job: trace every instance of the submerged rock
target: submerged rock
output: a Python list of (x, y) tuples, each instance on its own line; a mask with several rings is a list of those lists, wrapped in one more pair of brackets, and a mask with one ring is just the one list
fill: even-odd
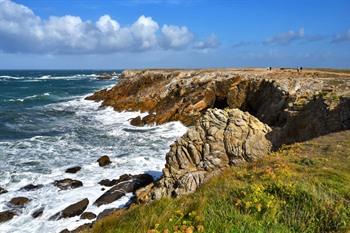
[(96, 161), (98, 162), (100, 167), (103, 167), (110, 164), (111, 163), (110, 158), (106, 155), (105, 155), (101, 157)]
[(0, 223), (5, 222), (11, 220), (15, 215), (16, 217), (16, 213), (9, 210), (5, 211), (0, 212)]
[(125, 195), (127, 193), (134, 192), (138, 189), (147, 185), (153, 182), (153, 177), (147, 174), (133, 175), (126, 175), (128, 174), (121, 176), (117, 181), (116, 179), (116, 184), (110, 189), (107, 191), (95, 201), (94, 205), (99, 206), (111, 203), (119, 199)]
[(40, 208), (34, 211), (31, 215), (33, 218), (37, 218), (41, 216), (42, 216), (43, 213), (45, 208), (43, 207)]
[(0, 188), (0, 195), (8, 192), (7, 190), (1, 187)]
[(16, 198), (12, 198), (9, 202), (11, 205), (19, 207), (23, 207), (30, 202), (30, 199), (29, 199), (25, 197), (14, 197)]
[(86, 198), (82, 200), (67, 207), (63, 210), (50, 217), (49, 220), (58, 220), (64, 218), (68, 218), (78, 216), (82, 214), (86, 209), (89, 203), (89, 200)]
[(78, 180), (75, 180), (67, 178), (66, 179), (60, 180), (55, 181), (54, 184), (54, 185), (62, 190), (73, 189), (83, 186), (83, 184), (82, 182)]
[(76, 166), (66, 169), (66, 171), (64, 172), (68, 173), (72, 173), (72, 174), (76, 173), (81, 170), (81, 167), (79, 166)]
[(96, 218), (96, 214), (95, 214), (91, 212), (84, 212), (80, 217), (80, 219), (86, 219), (91, 220)]
[(41, 184), (36, 185), (30, 184), (27, 185), (19, 189), (21, 191), (34, 191), (43, 187), (43, 185)]

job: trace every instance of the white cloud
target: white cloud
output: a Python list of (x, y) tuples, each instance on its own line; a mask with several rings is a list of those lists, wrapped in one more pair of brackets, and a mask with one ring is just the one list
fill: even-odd
[(298, 31), (290, 30), (284, 33), (279, 34), (268, 39), (263, 42), (266, 44), (280, 44), (285, 45), (289, 44), (294, 41), (303, 39), (305, 35), (305, 33), (304, 28), (300, 28)]
[(164, 25), (162, 28), (163, 42), (163, 46), (166, 48), (183, 48), (190, 44), (192, 41), (194, 37), (187, 27), (183, 26), (182, 27), (171, 25)]
[[(134, 52), (155, 49), (183, 49), (194, 43), (194, 37), (192, 32), (185, 26), (165, 25), (160, 29), (159, 24), (150, 17), (141, 16), (130, 26), (122, 26), (108, 15), (101, 16), (96, 22), (84, 21), (78, 16), (64, 15), (66, 16), (51, 16), (45, 20), (36, 15), (32, 10), (25, 6), (14, 2), (10, 0), (0, 0), (0, 51), (8, 53), (28, 53), (51, 54), (77, 54), (82, 53), (87, 54), (110, 53), (125, 51)], [(210, 41), (204, 43), (202, 47), (210, 46)], [(191, 46), (197, 48), (202, 46)]]
[(197, 41), (194, 45), (193, 47), (196, 49), (205, 50), (210, 49), (214, 49), (220, 46), (220, 43), (217, 38), (214, 34), (212, 34), (206, 39), (201, 41)]

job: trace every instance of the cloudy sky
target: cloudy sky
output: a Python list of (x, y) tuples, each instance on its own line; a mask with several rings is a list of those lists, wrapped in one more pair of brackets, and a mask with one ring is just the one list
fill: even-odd
[(48, 0), (0, 0), (0, 69), (104, 69), (158, 67), (227, 67), (278, 66), (330, 67), (350, 68), (350, 0), (344, 0), (230, 0)]

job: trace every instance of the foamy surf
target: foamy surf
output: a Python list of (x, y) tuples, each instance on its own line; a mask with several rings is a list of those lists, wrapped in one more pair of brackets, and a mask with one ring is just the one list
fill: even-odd
[[(97, 215), (105, 209), (121, 207), (127, 203), (131, 196), (130, 194), (110, 204), (97, 207), (91, 204), (104, 193), (98, 183), (101, 179), (114, 179), (124, 174), (137, 174), (147, 172), (156, 177), (160, 175), (165, 162), (165, 155), (171, 143), (178, 137), (184, 134), (187, 129), (180, 122), (174, 122), (159, 126), (152, 126), (139, 128), (129, 125), (129, 119), (140, 115), (140, 113), (130, 112), (117, 113), (111, 108), (101, 108), (99, 103), (84, 100), (84, 96), (68, 101), (38, 107), (38, 111), (48, 114), (54, 112), (54, 116), (63, 116), (52, 120), (52, 130), (63, 131), (60, 135), (48, 136), (36, 136), (20, 140), (0, 141), (0, 151), (7, 153), (2, 160), (5, 162), (0, 165), (0, 186), (6, 188), (9, 192), (0, 196), (0, 211), (8, 209), (7, 203), (11, 198), (21, 196), (27, 197), (32, 200), (21, 212), (17, 217), (0, 225), (0, 232), (59, 232), (65, 228), (72, 230), (90, 220), (81, 220), (77, 217), (52, 221), (47, 220), (53, 215), (68, 206), (85, 198), (89, 199), (90, 203), (86, 211), (93, 211)], [(83, 187), (71, 190), (61, 191), (51, 183), (62, 178), (70, 178), (79, 180), (83, 182)], [(99, 167), (96, 161), (102, 155), (107, 155), (112, 159), (112, 164), (105, 168)], [(19, 189), (28, 184), (44, 184), (43, 188), (33, 191), (19, 191)], [(77, 165), (81, 166), (82, 170), (75, 174), (66, 174), (65, 169)], [(35, 219), (31, 217), (32, 212), (42, 207), (46, 208), (42, 216)]]

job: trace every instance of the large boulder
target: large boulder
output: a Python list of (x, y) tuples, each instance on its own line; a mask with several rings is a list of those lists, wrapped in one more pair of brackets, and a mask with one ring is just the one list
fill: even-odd
[(86, 209), (89, 203), (89, 200), (86, 198), (82, 200), (67, 207), (63, 210), (50, 217), (49, 221), (50, 220), (58, 220), (64, 218), (68, 218), (78, 216), (82, 214)]
[(138, 189), (147, 185), (153, 182), (153, 177), (147, 174), (142, 174), (138, 175), (124, 175), (119, 178), (116, 182), (116, 183), (112, 188), (107, 191), (95, 201), (94, 205), (99, 206), (111, 203), (119, 199), (125, 195), (127, 193), (134, 192)]
[(75, 180), (67, 178), (66, 179), (60, 180), (55, 181), (54, 184), (54, 185), (62, 190), (73, 189), (83, 186), (83, 184), (82, 182), (78, 180)]
[(15, 215), (16, 217), (16, 213), (9, 210), (5, 211), (0, 212), (0, 223), (5, 222), (11, 220)]
[[(152, 187), (144, 190), (149, 193), (146, 196), (157, 199), (163, 196), (174, 196), (195, 191), (199, 186), (212, 176), (218, 173), (225, 168), (243, 162), (249, 162), (266, 155), (271, 151), (272, 144), (268, 138), (271, 128), (247, 112), (244, 112), (238, 109), (209, 109), (201, 118), (194, 127), (190, 128), (186, 134), (175, 142), (166, 156), (166, 164), (163, 170), (163, 178)], [(137, 192), (144, 203), (146, 198), (144, 192)]]
[(13, 198), (8, 202), (12, 205), (18, 207), (23, 207), (30, 202), (30, 199), (29, 199), (25, 197), (17, 197)]

